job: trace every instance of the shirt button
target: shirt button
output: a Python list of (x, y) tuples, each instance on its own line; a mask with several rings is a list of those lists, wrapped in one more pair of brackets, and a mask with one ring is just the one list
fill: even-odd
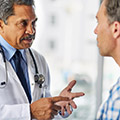
[(30, 84), (33, 86), (34, 84), (35, 83)]

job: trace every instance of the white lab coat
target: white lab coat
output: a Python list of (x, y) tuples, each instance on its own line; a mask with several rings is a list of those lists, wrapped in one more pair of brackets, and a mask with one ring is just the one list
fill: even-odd
[[(6, 62), (7, 66), (7, 70), (8, 80), (6, 84), (7, 85), (0, 85), (0, 120), (31, 120), (30, 113), (30, 107), (29, 102), (22, 86), (19, 79), (18, 78), (14, 70), (11, 65), (7, 60)], [(28, 66), (28, 70), (30, 82), (32, 98), (32, 102), (37, 100), (41, 98), (42, 95), (43, 97), (44, 91), (46, 96), (46, 97), (50, 97), (49, 88), (50, 83), (49, 74), (49, 70), (46, 62), (43, 56), (39, 55), (36, 51), (32, 50), (34, 56), (36, 61), (39, 73), (44, 75), (45, 77), (45, 81), (44, 85), (45, 87), (41, 89), (39, 87), (34, 81), (35, 69), (33, 61), (29, 53), (28, 49), (26, 49), (26, 53)], [(6, 81), (6, 74), (5, 63), (3, 62), (3, 58), (1, 54), (0, 55), (0, 83)]]

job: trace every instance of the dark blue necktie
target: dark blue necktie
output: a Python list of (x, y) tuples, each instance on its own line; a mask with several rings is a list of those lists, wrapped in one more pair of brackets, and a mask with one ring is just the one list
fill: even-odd
[(20, 80), (21, 83), (25, 91), (29, 101), (30, 104), (31, 102), (31, 95), (29, 90), (27, 84), (23, 70), (22, 66), (22, 62), (21, 61), (23, 60), (21, 52), (18, 50), (17, 49), (13, 57), (13, 59), (15, 64), (16, 70), (17, 75)]

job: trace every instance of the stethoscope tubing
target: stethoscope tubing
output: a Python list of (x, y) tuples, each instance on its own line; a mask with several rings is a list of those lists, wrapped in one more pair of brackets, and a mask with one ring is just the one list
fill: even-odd
[[(39, 74), (36, 61), (35, 60), (34, 56), (30, 48), (28, 48), (30, 55), (32, 58), (34, 64), (35, 70), (35, 75), (33, 76), (38, 76), (38, 81), (36, 81), (38, 82), (34, 81), (39, 84), (39, 86), (42, 86), (43, 82), (45, 81), (45, 77), (41, 74)], [(5, 56), (4, 51), (1, 45), (0, 46), (0, 54), (1, 52), (3, 59), (4, 64), (5, 62), (5, 70), (6, 74), (5, 72), (6, 78), (6, 80), (0, 83), (0, 88), (4, 88), (8, 82), (8, 78), (7, 69), (7, 65)], [(43, 78), (44, 80), (42, 80)], [(39, 87), (41, 88), (43, 87)], [(40, 82), (40, 80), (41, 80), (41, 81)]]
[(5, 73), (6, 79), (5, 77), (6, 81), (2, 81), (0, 84), (0, 88), (2, 88), (6, 87), (6, 85), (8, 82), (8, 77), (7, 70), (7, 66), (5, 56), (4, 51), (1, 45), (0, 46), (0, 54), (1, 52), (3, 59), (4, 64), (5, 62)]

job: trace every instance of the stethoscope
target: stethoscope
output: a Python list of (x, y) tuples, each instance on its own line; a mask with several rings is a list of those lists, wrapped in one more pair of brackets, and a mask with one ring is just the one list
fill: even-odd
[[(34, 78), (35, 84), (36, 82), (39, 86), (39, 88), (42, 88), (42, 86), (45, 81), (45, 79), (44, 75), (40, 74), (39, 74), (37, 65), (34, 57), (32, 52), (30, 48), (28, 48), (28, 49), (33, 61), (35, 69), (35, 73)], [(3, 88), (7, 85), (8, 81), (7, 67), (6, 60), (5, 56), (4, 51), (1, 45), (0, 46), (0, 53), (2, 54), (3, 60), (5, 64), (5, 72), (6, 80), (1, 82), (0, 83), (0, 88)]]

